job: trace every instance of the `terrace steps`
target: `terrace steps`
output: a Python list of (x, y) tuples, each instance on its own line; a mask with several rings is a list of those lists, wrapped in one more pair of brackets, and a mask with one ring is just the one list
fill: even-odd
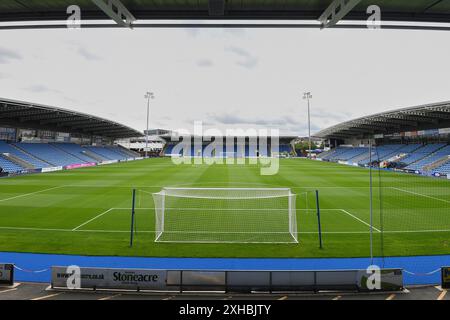
[(32, 154), (25, 150), (14, 144), (8, 144), (13, 148), (14, 148), (19, 151), (26, 154), (28, 156), (36, 160), (40, 161), (49, 165), (50, 166), (54, 165)]
[(446, 155), (441, 158), (433, 163), (424, 167), (425, 172), (426, 171), (430, 171), (442, 166), (447, 163), (450, 162), (450, 157), (447, 155)]
[(30, 163), (10, 153), (2, 153), (1, 156), (5, 159), (22, 167), (26, 169), (35, 169), (35, 166), (34, 166)]
[(57, 144), (51, 143), (49, 145), (56, 149), (60, 151), (68, 154), (80, 160), (82, 163), (86, 161), (85, 160), (81, 158), (74, 153), (70, 153), (65, 150), (64, 149), (59, 147)]

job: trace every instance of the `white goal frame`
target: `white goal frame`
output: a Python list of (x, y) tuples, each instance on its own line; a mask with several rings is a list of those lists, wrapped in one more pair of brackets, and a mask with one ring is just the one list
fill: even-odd
[[(196, 243), (298, 243), (296, 199), (297, 195), (293, 193), (290, 188), (180, 188), (164, 187), (161, 191), (152, 194), (155, 207), (155, 242)], [(238, 224), (239, 228), (244, 228), (244, 231), (229, 230), (221, 231), (189, 230), (189, 224), (181, 215), (185, 214), (193, 218), (199, 213), (199, 225), (205, 216), (216, 214), (222, 215), (237, 214), (246, 214), (251, 230), (245, 230), (245, 217), (242, 224)], [(177, 201), (196, 204), (197, 199), (201, 206), (202, 200), (216, 202), (221, 204), (234, 201), (242, 201), (243, 207), (236, 207), (236, 202), (232, 208), (216, 208), (212, 206), (203, 207), (167, 207), (167, 199)], [(184, 230), (171, 230), (166, 224), (167, 219), (171, 220), (168, 225), (172, 225), (177, 216), (181, 220), (180, 224), (184, 224)], [(255, 225), (250, 222), (257, 217), (262, 220), (266, 217), (268, 222), (263, 223), (262, 231), (255, 231)], [(256, 208), (246, 208), (245, 204), (256, 205)], [(237, 239), (226, 239), (233, 235), (237, 235)], [(280, 207), (276, 207), (277, 201), (281, 202)], [(219, 220), (213, 220), (216, 227)], [(165, 233), (173, 237), (164, 237)], [(269, 205), (275, 203), (275, 208)], [(182, 239), (184, 234), (187, 239)], [(265, 207), (267, 201), (269, 206)], [(196, 234), (199, 238), (195, 239)]]

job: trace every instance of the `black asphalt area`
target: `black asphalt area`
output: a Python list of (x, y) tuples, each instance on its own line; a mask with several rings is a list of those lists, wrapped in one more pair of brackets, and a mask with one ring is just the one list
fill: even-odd
[(277, 293), (267, 294), (263, 293), (243, 294), (203, 293), (166, 293), (122, 292), (100, 291), (60, 291), (51, 289), (48, 283), (17, 283), (11, 287), (0, 287), (0, 300), (231, 300), (265, 300), (269, 301), (274, 300), (450, 300), (450, 294), (438, 286), (419, 286), (409, 287), (401, 292), (389, 293), (354, 293), (344, 292), (302, 293), (290, 294)]

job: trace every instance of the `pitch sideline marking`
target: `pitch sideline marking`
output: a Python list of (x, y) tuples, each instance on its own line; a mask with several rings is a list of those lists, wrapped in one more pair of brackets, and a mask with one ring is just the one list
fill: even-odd
[[(76, 230), (68, 229), (43, 228), (21, 227), (1, 227), (0, 225), (0, 230), (12, 230), (35, 231), (44, 231), (67, 232), (80, 232), (103, 233), (129, 233), (129, 230), (107, 230), (97, 229), (99, 230), (81, 229)], [(382, 231), (385, 233), (443, 233), (450, 232), (450, 229), (442, 229), (440, 230), (404, 230)], [(326, 231), (322, 234), (368, 234), (370, 231)], [(317, 231), (305, 231), (303, 232), (299, 232), (296, 234), (317, 234)], [(154, 233), (154, 230), (143, 230), (137, 232), (141, 233)]]
[(372, 228), (376, 231), (380, 233), (382, 232), (377, 228), (373, 226), (372, 226), (368, 223), (361, 219), (350, 213), (344, 209), (341, 209), (341, 211), (357, 220), (370, 228)]
[(410, 191), (399, 188), (394, 187), (390, 187), (393, 189), (407, 193), (408, 193), (420, 196), (429, 198), (434, 200), (441, 201), (446, 203), (450, 203), (450, 201), (449, 201), (442, 199), (426, 195)]
[(15, 291), (19, 288), (10, 288), (12, 289), (1, 290), (0, 293), (1, 295), (1, 293), (5, 293)]
[(108, 213), (113, 210), (115, 209), (113, 208), (111, 208), (101, 213), (89, 220), (72, 229), (71, 231), (77, 231), (78, 229), (91, 222)]
[(20, 195), (4, 199), (0, 199), (0, 202), (2, 202), (19, 198), (36, 194), (41, 193), (43, 192), (52, 190), (65, 187), (66, 186), (58, 186), (54, 187), (38, 191), (30, 193)]
[(44, 296), (40, 297), (30, 299), (34, 301), (42, 300), (55, 297), (60, 295), (64, 293), (61, 292), (59, 293), (57, 293)]
[(448, 290), (443, 290), (438, 297), (437, 300), (440, 300), (438, 301), (444, 300), (445, 295), (446, 297), (447, 291)]

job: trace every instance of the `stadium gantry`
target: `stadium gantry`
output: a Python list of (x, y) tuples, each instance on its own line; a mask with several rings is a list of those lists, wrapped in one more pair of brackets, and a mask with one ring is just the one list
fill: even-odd
[(34, 103), (5, 99), (0, 97), (0, 124), (13, 126), (21, 128), (45, 130), (61, 132), (74, 133), (85, 135), (106, 137), (112, 139), (144, 136), (141, 132), (113, 121), (108, 120), (98, 117), (57, 107), (48, 106)]
[(365, 138), (375, 135), (381, 135), (413, 131), (446, 128), (450, 128), (450, 102), (441, 102), (437, 103), (429, 104), (393, 110), (359, 118), (350, 121), (344, 122), (323, 130), (315, 134), (316, 137), (327, 139), (345, 139), (354, 137)]
[[(264, 22), (252, 25), (258, 27), (270, 26), (307, 27), (366, 27), (365, 23), (357, 25), (353, 24), (335, 25), (342, 19), (357, 21), (366, 21), (368, 17), (367, 11), (370, 6), (376, 5), (380, 7), (383, 21), (448, 23), (450, 19), (450, 4), (446, 1), (424, 0), (409, 1), (395, 0), (388, 1), (376, 0), (325, 1), (311, 0), (280, 1), (276, 0), (215, 0), (181, 1), (172, 0), (164, 1), (142, 0), (138, 1), (128, 0), (91, 0), (29, 1), (5, 0), (0, 2), (0, 22), (35, 21), (65, 21), (68, 17), (68, 8), (74, 5), (81, 7), (83, 20), (100, 20), (111, 19), (121, 26), (130, 27), (149, 26), (184, 27), (191, 25), (197, 27), (214, 26), (208, 23), (201, 23), (175, 24), (163, 22), (169, 20), (226, 20), (230, 21), (245, 20), (277, 20), (282, 22), (277, 24)], [(13, 25), (1, 26), (0, 28), (29, 28), (29, 24), (22, 23)], [(157, 25), (134, 23), (143, 20), (162, 20)], [(415, 26), (406, 24), (400, 25), (390, 24), (390, 28), (415, 28)], [(423, 25), (419, 27), (425, 29), (446, 28), (441, 26), (429, 26)], [(48, 24), (47, 27), (65, 27), (65, 24)], [(309, 22), (303, 24), (287, 23), (288, 20)], [(90, 24), (94, 27), (105, 27), (105, 24)], [(230, 25), (240, 25), (236, 21)], [(31, 25), (33, 29), (39, 25)]]
[(142, 137), (143, 133), (118, 123), (98, 117), (60, 108), (14, 100), (0, 99), (0, 175), (4, 175), (45, 172), (117, 162), (140, 158), (140, 154), (114, 144), (119, 138)]
[[(328, 141), (328, 145), (334, 148), (317, 156), (319, 160), (329, 161), (358, 166), (366, 166), (375, 165), (386, 168), (392, 168), (403, 171), (436, 176), (450, 176), (450, 102), (442, 102), (388, 111), (368, 116), (341, 123), (316, 133), (315, 136)], [(370, 153), (370, 142), (374, 148)]]

